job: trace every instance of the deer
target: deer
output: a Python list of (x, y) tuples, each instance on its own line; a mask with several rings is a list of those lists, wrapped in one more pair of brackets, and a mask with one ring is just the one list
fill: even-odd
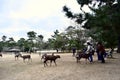
[(47, 63), (48, 59), (50, 62), (50, 67), (52, 62), (53, 61), (57, 67), (56, 60), (58, 58), (60, 58), (60, 55), (54, 55), (54, 53), (51, 55), (45, 55), (44, 62), (44, 67), (47, 66), (48, 66)]
[(23, 58), (24, 63), (25, 61), (25, 59), (31, 60), (32, 61), (31, 55), (22, 55), (19, 57)]
[(18, 61), (18, 58), (22, 55), (20, 53), (16, 53), (15, 56), (15, 61), (17, 59)]

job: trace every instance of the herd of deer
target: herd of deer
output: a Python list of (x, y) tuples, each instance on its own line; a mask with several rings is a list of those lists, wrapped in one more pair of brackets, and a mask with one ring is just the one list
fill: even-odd
[(23, 58), (24, 63), (25, 61), (25, 59), (31, 60), (32, 61), (31, 55), (23, 55), (19, 53), (16, 53), (15, 56), (15, 61), (17, 58), (17, 61), (19, 57)]
[[(50, 65), (51, 67), (51, 63), (54, 62), (57, 67), (56, 60), (58, 58), (60, 58), (60, 55), (54, 55), (54, 53), (51, 54), (53, 55), (48, 55), (46, 54), (42, 55), (41, 59), (42, 60), (40, 61), (45, 60), (43, 61), (44, 65), (44, 66), (48, 66), (47, 63), (47, 61), (50, 61)], [(29, 62), (31, 60), (32, 63), (32, 59), (30, 54), (24, 55), (23, 55), (20, 53), (15, 53), (15, 57), (14, 55), (16, 61), (17, 60), (18, 60), (20, 56), (23, 60), (24, 63), (27, 58)], [(0, 56), (2, 57), (3, 56), (0, 52)]]
[[(41, 62), (43, 59), (44, 67), (47, 66), (48, 66), (47, 63), (47, 61), (50, 61), (50, 65), (51, 67), (51, 63), (54, 62), (54, 63), (57, 67), (56, 60), (58, 58), (60, 58), (60, 55), (54, 55), (54, 53), (53, 53), (50, 55), (49, 55), (46, 53), (42, 55), (41, 58)], [(24, 63), (27, 58), (29, 62), (31, 59), (31, 63), (32, 61), (31, 55), (27, 54), (28, 55), (23, 55), (20, 53), (16, 53), (15, 56), (15, 61), (16, 59), (17, 61), (20, 56), (23, 60)], [(78, 60), (79, 62), (81, 58), (85, 58), (86, 62), (89, 57), (89, 54), (83, 54), (80, 52), (79, 51), (76, 55), (76, 57), (75, 57), (78, 64)], [(2, 54), (0, 53), (1, 58), (2, 56)]]

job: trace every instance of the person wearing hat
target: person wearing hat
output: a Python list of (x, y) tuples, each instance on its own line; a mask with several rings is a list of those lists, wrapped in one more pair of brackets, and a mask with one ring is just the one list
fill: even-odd
[(92, 51), (93, 48), (91, 44), (89, 43), (91, 42), (87, 42), (87, 48), (86, 53), (89, 54), (90, 54), (89, 61), (92, 62), (93, 62)]

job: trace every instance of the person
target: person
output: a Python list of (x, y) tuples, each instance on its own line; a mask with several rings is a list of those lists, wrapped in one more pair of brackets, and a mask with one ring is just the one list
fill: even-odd
[(90, 54), (89, 59), (90, 62), (93, 62), (93, 58), (92, 54), (93, 48), (91, 44), (89, 43), (91, 42), (87, 42), (87, 48), (86, 53), (89, 54)]
[(114, 48), (112, 48), (106, 53), (108, 58), (110, 56), (112, 58), (114, 57), (112, 55), (114, 51)]
[(104, 54), (106, 53), (105, 50), (105, 49), (102, 43), (100, 42), (98, 42), (98, 46), (97, 44), (99, 54), (101, 59), (101, 63), (105, 63)]
[(73, 48), (72, 51), (73, 52), (73, 56), (75, 56), (76, 50), (76, 48)]
[(98, 61), (101, 61), (101, 57), (99, 53), (99, 47), (98, 46), (99, 44), (97, 42), (96, 49), (96, 50)]
[(58, 49), (56, 49), (56, 50), (58, 54)]

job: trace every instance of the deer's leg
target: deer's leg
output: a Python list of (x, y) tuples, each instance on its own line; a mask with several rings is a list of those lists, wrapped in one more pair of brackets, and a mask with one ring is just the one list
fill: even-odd
[(77, 59), (77, 63), (80, 62), (81, 57), (78, 57)]
[(25, 62), (25, 59), (23, 59), (23, 62)]
[(55, 65), (57, 66), (55, 59), (54, 61)]
[(79, 60), (77, 57), (77, 62), (78, 64)]
[(47, 63), (45, 61), (44, 63), (44, 67), (46, 67)]
[(16, 62), (16, 58), (15, 56), (15, 60)]
[(31, 58), (27, 58), (29, 59), (27, 60), (32, 62)]
[(87, 59), (89, 58), (85, 58), (86, 63), (87, 65)]
[(52, 60), (50, 60), (50, 67), (52, 63)]
[(30, 59), (32, 63), (32, 58), (30, 58)]
[(80, 58), (78, 56), (76, 59), (77, 64), (80, 60)]
[(48, 66), (47, 62), (46, 61), (46, 66)]
[(47, 64), (47, 60), (44, 60), (44, 67), (49, 66)]
[(45, 63), (44, 61), (44, 67), (48, 66), (47, 65), (46, 61)]
[(17, 59), (18, 61), (18, 56)]
[(41, 62), (43, 58), (44, 57), (41, 57)]

